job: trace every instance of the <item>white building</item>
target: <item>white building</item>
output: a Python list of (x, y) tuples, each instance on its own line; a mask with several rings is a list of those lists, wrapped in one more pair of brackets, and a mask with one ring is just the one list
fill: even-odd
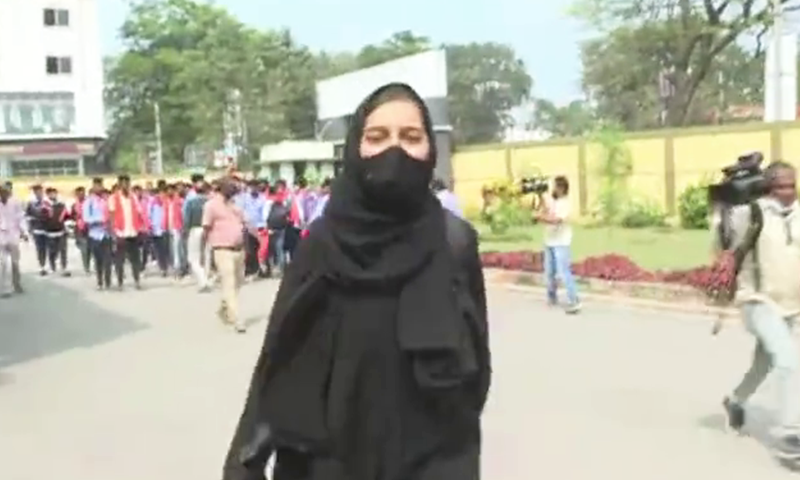
[(104, 137), (103, 74), (97, 6), (99, 0), (0, 0), (0, 177), (46, 176), (84, 174), (93, 171), (98, 146)]
[(265, 174), (272, 182), (281, 179), (292, 185), (298, 178), (303, 177), (307, 180), (312, 177), (319, 179), (331, 178), (335, 176), (337, 168), (336, 144), (332, 142), (327, 142), (312, 140), (302, 140), (298, 141), (285, 141), (275, 144), (263, 146), (260, 151), (259, 160)]

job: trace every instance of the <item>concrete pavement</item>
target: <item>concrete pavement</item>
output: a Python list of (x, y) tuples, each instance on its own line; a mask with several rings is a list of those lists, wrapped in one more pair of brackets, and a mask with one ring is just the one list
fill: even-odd
[[(214, 316), (217, 294), (199, 295), (193, 287), (153, 277), (145, 279), (145, 292), (94, 292), (92, 279), (80, 275), (68, 279), (31, 276), (30, 252), (25, 253), (27, 295), (0, 301), (0, 480), (219, 480), (222, 459), (243, 402), (247, 382), (260, 345), (276, 283), (264, 282), (247, 285), (243, 292), (243, 314), (253, 325), (244, 337), (222, 328)], [(750, 338), (734, 326), (716, 338), (709, 336), (710, 319), (657, 313), (604, 305), (586, 305), (583, 315), (571, 317), (543, 306), (539, 299), (517, 292), (490, 290), (490, 306), (495, 378), (484, 422), (484, 478), (488, 480), (598, 480), (783, 479), (792, 475), (775, 464), (760, 441), (769, 422), (770, 384), (755, 403), (754, 439), (725, 434), (719, 402), (747, 367), (752, 346)]]

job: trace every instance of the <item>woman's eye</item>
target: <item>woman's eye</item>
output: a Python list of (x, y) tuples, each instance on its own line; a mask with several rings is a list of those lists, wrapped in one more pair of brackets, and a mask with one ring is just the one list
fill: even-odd
[(379, 142), (384, 140), (388, 135), (387, 133), (379, 130), (372, 130), (365, 133), (364, 137), (368, 142), (373, 143)]

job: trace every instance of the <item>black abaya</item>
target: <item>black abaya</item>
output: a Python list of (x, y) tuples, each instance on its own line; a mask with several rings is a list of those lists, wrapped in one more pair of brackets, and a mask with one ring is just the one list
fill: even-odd
[[(325, 217), (314, 223), (309, 236), (303, 240), (284, 278), (276, 298), (262, 352), (253, 375), (246, 405), (226, 460), (224, 480), (263, 480), (267, 455), (242, 457), (244, 452), (278, 453), (274, 480), (471, 480), (479, 478), (480, 417), (487, 395), (491, 376), (484, 287), (475, 231), (469, 224), (445, 212), (426, 187), (427, 181), (414, 175), (429, 175), (435, 161), (435, 148), (431, 149), (432, 161), (409, 160), (401, 150), (389, 151), (380, 159), (358, 159), (357, 148), (366, 115), (374, 108), (382, 88), (358, 109), (348, 141), (345, 171), (334, 187)], [(389, 178), (394, 166), (405, 172), (404, 183), (393, 192), (410, 199), (399, 208), (396, 202), (383, 209), (359, 179)], [(420, 98), (411, 96), (423, 112), (429, 137), (433, 138), (429, 117)], [(258, 434), (269, 431), (268, 442)]]

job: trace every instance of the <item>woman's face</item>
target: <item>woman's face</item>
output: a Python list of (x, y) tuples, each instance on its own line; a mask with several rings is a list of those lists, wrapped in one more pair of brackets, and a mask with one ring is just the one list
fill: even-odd
[(394, 100), (382, 104), (369, 114), (366, 120), (360, 144), (360, 157), (365, 158), (372, 157), (392, 147), (399, 146), (411, 157), (420, 161), (427, 161), (430, 151), (430, 140), (426, 132), (421, 112), (415, 103), (407, 100)]

